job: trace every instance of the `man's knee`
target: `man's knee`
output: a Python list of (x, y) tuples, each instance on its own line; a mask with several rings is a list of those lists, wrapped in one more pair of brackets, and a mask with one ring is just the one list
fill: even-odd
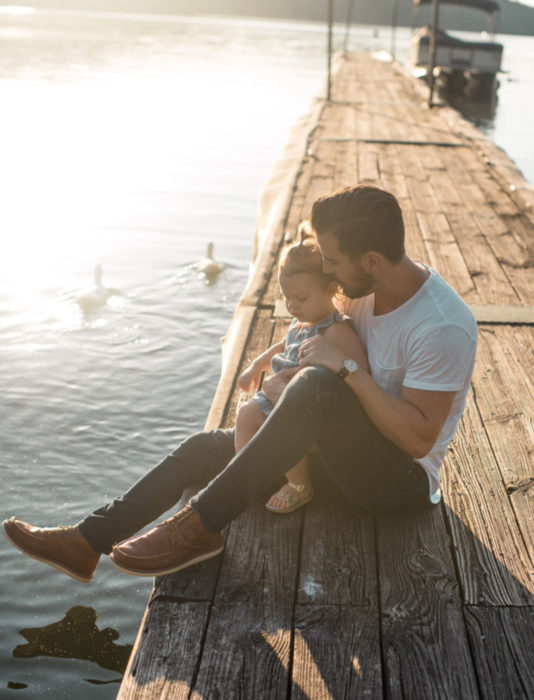
[(171, 456), (184, 457), (190, 459), (204, 459), (213, 454), (221, 454), (227, 456), (229, 460), (233, 453), (233, 430), (220, 430), (196, 432), (184, 440), (178, 448), (171, 453)]
[(323, 415), (326, 410), (328, 415), (336, 415), (348, 413), (353, 417), (366, 414), (359, 400), (346, 383), (333, 372), (326, 368), (319, 366), (311, 366), (303, 369), (289, 384), (282, 398), (294, 403), (299, 404), (307, 410), (319, 410)]
[(327, 400), (330, 395), (335, 396), (343, 386), (339, 378), (330, 370), (321, 366), (310, 366), (302, 369), (289, 384), (286, 391), (287, 395), (293, 397), (302, 397), (308, 402)]

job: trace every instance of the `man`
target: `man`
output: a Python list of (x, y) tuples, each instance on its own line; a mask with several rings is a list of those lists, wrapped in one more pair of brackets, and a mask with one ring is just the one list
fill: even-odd
[[(269, 496), (284, 483), (283, 474), (316, 444), (322, 466), (343, 493), (360, 507), (381, 510), (415, 509), (439, 501), (439, 469), (463, 410), (475, 359), (477, 333), (475, 319), (467, 306), (436, 272), (407, 256), (404, 249), (404, 225), (400, 208), (394, 196), (375, 187), (357, 186), (318, 200), (312, 208), (311, 223), (323, 256), (325, 271), (334, 273), (348, 299), (343, 308), (351, 316), (368, 355), (371, 375), (319, 335), (302, 344), (300, 359), (302, 369), (287, 385), (278, 374), (265, 388), (275, 400), (282, 393), (269, 419), (239, 454), (234, 455), (232, 431), (221, 430), (194, 435), (118, 499), (90, 515), (73, 528), (38, 529), (13, 517), (3, 524), (10, 541), (28, 555), (45, 562), (82, 581), (90, 581), (101, 553), (109, 553), (116, 567), (132, 575), (151, 576), (171, 573), (217, 555), (222, 549), (221, 529), (246, 509), (252, 500)], [(143, 535), (131, 536), (177, 503), (184, 487), (197, 484), (203, 487), (181, 511)]]

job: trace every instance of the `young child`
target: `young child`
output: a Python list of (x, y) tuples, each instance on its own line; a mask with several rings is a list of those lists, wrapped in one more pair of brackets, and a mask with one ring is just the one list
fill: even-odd
[[(257, 390), (263, 372), (271, 367), (273, 373), (292, 368), (298, 371), (299, 364), (298, 351), (303, 341), (320, 333), (351, 358), (362, 357), (357, 352), (362, 344), (346, 318), (336, 310), (333, 300), (339, 288), (333, 276), (323, 272), (321, 253), (310, 231), (308, 222), (304, 222), (299, 228), (299, 241), (287, 249), (283, 255), (279, 269), (279, 283), (289, 313), (294, 317), (285, 339), (273, 345), (255, 359), (239, 378), (239, 387), (246, 393)], [(313, 489), (308, 472), (308, 461), (306, 456), (286, 473), (287, 482), (266, 504), (267, 509), (276, 513), (290, 513), (302, 506), (313, 498)], [(264, 392), (260, 391), (238, 409), (235, 432), (235, 446), (237, 452), (253, 437), (275, 406)]]

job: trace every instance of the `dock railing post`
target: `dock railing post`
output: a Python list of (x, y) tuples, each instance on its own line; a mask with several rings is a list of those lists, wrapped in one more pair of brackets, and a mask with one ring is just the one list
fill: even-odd
[(327, 93), (327, 101), (331, 101), (331, 87), (332, 77), (331, 73), (332, 53), (332, 44), (333, 22), (333, 0), (328, 0), (328, 44), (327, 48), (328, 58), (328, 70)]
[(396, 34), (398, 22), (398, 0), (393, 0), (392, 5), (392, 22), (391, 45), (391, 50), (390, 52), (393, 59), (395, 59), (396, 49)]
[(432, 0), (432, 19), (430, 40), (429, 53), (428, 80), (429, 78), (429, 99), (428, 103), (429, 107), (433, 107), (433, 98), (435, 83), (434, 71), (436, 59), (437, 38), (439, 6), (439, 0)]

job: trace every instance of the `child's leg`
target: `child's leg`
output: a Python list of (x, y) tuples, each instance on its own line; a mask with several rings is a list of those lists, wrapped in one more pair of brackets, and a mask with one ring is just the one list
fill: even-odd
[(269, 500), (265, 507), (272, 512), (279, 513), (290, 513), (304, 505), (314, 497), (313, 488), (309, 476), (308, 458), (306, 456), (287, 472), (286, 477), (289, 482), (280, 488)]
[(294, 484), (307, 486), (311, 485), (309, 474), (309, 468), (307, 457), (301, 460), (285, 474), (288, 482)]
[(243, 448), (255, 434), (266, 420), (266, 416), (261, 409), (257, 401), (251, 400), (241, 406), (237, 415), (235, 429), (235, 448), (236, 452)]

